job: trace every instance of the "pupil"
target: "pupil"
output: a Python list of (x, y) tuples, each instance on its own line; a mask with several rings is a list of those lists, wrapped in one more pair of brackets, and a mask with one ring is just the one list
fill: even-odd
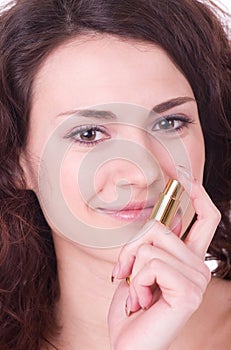
[(172, 128), (174, 125), (174, 121), (172, 120), (165, 120), (161, 121), (161, 128), (166, 129)]
[(81, 136), (81, 139), (84, 140), (89, 140), (87, 141), (91, 140), (94, 140), (96, 136), (96, 131), (94, 130), (86, 130), (88, 131), (84, 131)]

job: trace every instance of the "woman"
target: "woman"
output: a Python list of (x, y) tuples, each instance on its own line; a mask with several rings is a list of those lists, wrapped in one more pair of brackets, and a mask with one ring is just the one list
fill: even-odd
[[(231, 60), (229, 39), (211, 6), (194, 0), (175, 1), (45, 0), (17, 0), (7, 10), (2, 12), (0, 23), (1, 59), (0, 63), (1, 163), (0, 170), (1, 218), (0, 293), (0, 349), (43, 349), (151, 349), (228, 349), (230, 342), (231, 239), (230, 228), (230, 146), (231, 124), (230, 120)], [(159, 193), (168, 179), (178, 177), (185, 188), (185, 203), (166, 235), (166, 227), (156, 221), (147, 221)], [(203, 260), (207, 251), (219, 264), (212, 277)], [(98, 243), (99, 235), (106, 230), (108, 234)], [(130, 286), (124, 279), (130, 275)], [(120, 240), (115, 245), (114, 236)], [(186, 203), (190, 196), (190, 206)]]

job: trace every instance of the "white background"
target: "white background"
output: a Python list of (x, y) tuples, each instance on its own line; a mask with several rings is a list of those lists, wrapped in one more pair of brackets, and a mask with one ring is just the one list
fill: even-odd
[[(224, 6), (225, 6), (226, 10), (228, 10), (231, 14), (231, 0), (214, 0), (216, 3), (221, 4)], [(0, 5), (1, 5), (8, 2), (8, 0), (0, 0)], [(180, 1), (182, 0), (178, 0)]]
[(218, 0), (220, 1), (216, 0), (215, 1), (215, 3), (221, 4), (224, 5), (224, 6), (228, 11), (231, 15), (231, 1), (229, 0)]

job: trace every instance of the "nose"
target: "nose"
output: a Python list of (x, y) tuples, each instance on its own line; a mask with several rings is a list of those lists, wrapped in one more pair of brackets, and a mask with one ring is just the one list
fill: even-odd
[[(145, 188), (151, 186), (160, 176), (160, 169), (156, 161), (148, 151), (141, 149), (140, 145), (133, 150), (133, 155), (130, 159), (127, 157), (124, 159), (113, 160), (108, 170), (112, 183), (118, 187), (122, 187), (131, 186), (139, 188)], [(128, 149), (125, 150), (127, 156)]]
[(129, 137), (112, 140), (111, 144), (107, 146), (111, 157), (102, 168), (102, 172), (100, 172), (100, 180), (102, 189), (109, 184), (121, 188), (126, 188), (127, 186), (139, 189), (150, 187), (154, 182), (162, 178), (161, 169), (156, 158), (154, 156), (150, 143), (151, 141), (143, 131), (138, 129), (130, 128), (129, 133), (125, 134), (130, 136)]

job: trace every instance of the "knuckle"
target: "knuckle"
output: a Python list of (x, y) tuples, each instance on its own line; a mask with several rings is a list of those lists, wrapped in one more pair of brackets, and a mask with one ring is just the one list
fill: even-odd
[(198, 259), (198, 263), (197, 265), (198, 269), (197, 270), (200, 275), (203, 276), (203, 277), (207, 283), (209, 283), (211, 279), (211, 272), (208, 265), (205, 263), (207, 262), (200, 259)]
[(217, 224), (220, 222), (222, 216), (221, 213), (215, 205), (213, 208), (213, 213), (212, 217), (216, 225)]
[(184, 290), (184, 301), (185, 299), (184, 306), (188, 309), (186, 310), (194, 311), (199, 307), (202, 301), (203, 297), (203, 293), (201, 289), (196, 285), (192, 283), (191, 282)]
[(157, 258), (152, 258), (149, 262), (148, 264), (150, 269), (154, 270), (159, 268), (161, 264), (161, 260)]
[(126, 243), (122, 248), (120, 252), (120, 256), (122, 257), (129, 254), (131, 250), (131, 245), (128, 243)]
[(205, 274), (199, 273), (198, 276), (198, 286), (200, 286), (201, 291), (204, 293), (208, 285), (210, 279)]
[(142, 274), (140, 273), (137, 274), (132, 278), (130, 286), (131, 290), (131, 294), (132, 292), (134, 293), (135, 291), (135, 294), (137, 290), (137, 286), (141, 285)]
[(138, 259), (142, 259), (146, 257), (150, 254), (150, 248), (151, 248), (150, 246), (146, 244), (143, 244), (138, 248), (136, 256)]
[(119, 260), (122, 264), (123, 260), (128, 260), (126, 259), (132, 260), (134, 258), (134, 254), (131, 246), (129, 245), (131, 244), (128, 244), (124, 245), (120, 252), (119, 256)]

